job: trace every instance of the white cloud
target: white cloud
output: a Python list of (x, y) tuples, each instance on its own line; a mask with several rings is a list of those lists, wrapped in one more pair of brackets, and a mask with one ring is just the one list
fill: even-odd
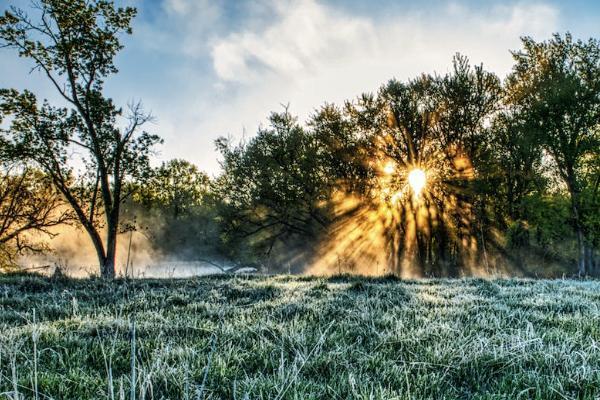
[[(157, 116), (157, 125), (154, 130), (166, 139), (160, 154), (163, 159), (179, 157), (188, 159), (214, 174), (219, 169), (213, 143), (217, 137), (231, 135), (239, 139), (244, 133), (251, 136), (272, 111), (281, 110), (281, 104), (289, 104), (302, 121), (317, 107), (326, 102), (340, 103), (366, 92), (376, 91), (381, 84), (394, 77), (403, 80), (412, 78), (423, 72), (446, 72), (451, 66), (452, 54), (460, 52), (502, 76), (510, 70), (513, 60), (508, 50), (520, 48), (519, 37), (525, 34), (544, 39), (560, 27), (558, 10), (544, 3), (517, 3), (489, 8), (465, 6), (461, 3), (403, 11), (400, 7), (375, 14), (359, 14), (315, 0), (262, 0), (226, 3), (207, 0), (163, 0), (160, 17), (141, 23), (133, 39), (150, 54), (161, 54), (168, 63), (161, 75), (151, 82), (144, 81), (141, 92), (131, 85), (130, 92), (142, 95), (145, 103)], [(123, 69), (123, 80), (137, 71), (138, 63), (132, 61), (130, 71)]]
[(279, 7), (272, 24), (261, 32), (246, 31), (239, 33), (234, 33), (227, 38), (216, 42), (212, 49), (213, 64), (216, 72), (221, 79), (229, 81), (245, 81), (262, 79), (263, 72), (292, 77), (297, 74), (318, 73), (325, 63), (351, 61), (357, 51), (368, 49), (373, 42), (375, 32), (370, 21), (360, 18), (338, 15), (332, 10), (310, 0), (294, 3), (289, 3), (287, 7)]
[[(342, 9), (317, 0), (265, 0), (220, 2), (212, 0), (163, 0), (160, 9), (136, 18), (133, 37), (128, 41), (119, 66), (121, 73), (109, 81), (112, 94), (121, 105), (134, 96), (140, 96), (157, 117), (157, 125), (148, 128), (166, 138), (161, 150), (163, 159), (178, 157), (189, 159), (210, 172), (219, 171), (213, 142), (218, 136), (231, 134), (240, 139), (244, 130), (251, 136), (272, 110), (280, 110), (280, 104), (290, 103), (292, 111), (304, 119), (315, 108), (327, 101), (339, 103), (365, 92), (372, 92), (392, 77), (405, 80), (424, 72), (446, 72), (451, 66), (451, 57), (456, 51), (465, 54), (475, 63), (483, 62), (486, 68), (504, 76), (511, 68), (512, 58), (508, 50), (520, 48), (519, 36), (530, 35), (538, 39), (548, 38), (553, 31), (564, 30), (558, 9), (543, 2), (532, 3), (528, 0), (489, 8), (470, 6), (465, 1), (443, 6), (412, 7), (410, 12), (398, 7), (376, 13), (354, 13), (350, 8)], [(52, 100), (56, 94), (40, 74), (27, 75), (28, 64), (5, 55), (7, 62), (0, 63), (0, 86), (38, 89)], [(580, 26), (569, 26), (572, 31)]]
[[(312, 0), (285, 3), (286, 7), (278, 6), (278, 13), (270, 25), (260, 31), (235, 32), (215, 42), (212, 48), (213, 66), (219, 78), (225, 81), (250, 83), (262, 80), (267, 76), (283, 76), (298, 81), (316, 78), (334, 68), (355, 72), (354, 79), (363, 80), (365, 76), (373, 75), (368, 68), (387, 70), (392, 74), (412, 74), (449, 64), (449, 56), (458, 51), (479, 59), (492, 67), (500, 68), (502, 74), (508, 70), (510, 62), (509, 49), (518, 46), (519, 35), (548, 36), (557, 25), (558, 11), (545, 4), (498, 6), (486, 12), (477, 12), (456, 4), (436, 10), (434, 14), (392, 15), (379, 21), (366, 17), (357, 17), (341, 13), (337, 10)], [(339, 74), (338, 81), (351, 77)], [(391, 76), (377, 78), (385, 79)]]

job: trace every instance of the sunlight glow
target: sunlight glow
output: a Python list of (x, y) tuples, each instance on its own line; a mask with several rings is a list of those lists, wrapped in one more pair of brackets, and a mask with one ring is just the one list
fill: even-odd
[(384, 167), (384, 169), (383, 170), (386, 175), (390, 175), (394, 173), (395, 171), (395, 167), (394, 163), (390, 162), (388, 162)]
[(414, 193), (415, 197), (419, 197), (420, 194), (426, 183), (426, 174), (422, 169), (416, 168), (409, 172), (408, 177), (408, 181), (410, 186)]
[(394, 136), (382, 136), (376, 144), (376, 155), (372, 161), (375, 172), (367, 198), (351, 191), (338, 191), (332, 200), (332, 206), (336, 221), (327, 238), (320, 243), (306, 272), (315, 275), (326, 275), (346, 273), (374, 276), (393, 274), (405, 279), (423, 277), (452, 272), (435, 253), (432, 243), (437, 246), (443, 234), (457, 244), (452, 256), (459, 259), (465, 271), (474, 274), (487, 274), (481, 268), (483, 260), (479, 250), (484, 245), (473, 235), (460, 233), (473, 228), (468, 223), (474, 219), (474, 208), (460, 197), (460, 188), (448, 185), (444, 182), (456, 180), (465, 181), (474, 179), (474, 170), (468, 157), (458, 151), (450, 160), (444, 151), (425, 146), (423, 151), (412, 160), (400, 157), (392, 159), (388, 153), (390, 148), (402, 148)]

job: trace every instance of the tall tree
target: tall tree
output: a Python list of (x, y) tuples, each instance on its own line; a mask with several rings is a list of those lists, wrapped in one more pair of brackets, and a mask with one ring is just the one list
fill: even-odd
[(314, 137), (310, 135), (298, 124), (296, 119), (286, 109), (283, 113), (271, 113), (269, 127), (260, 129), (257, 135), (247, 143), (233, 146), (225, 139), (217, 140), (217, 145), (224, 159), (223, 165), (224, 173), (218, 184), (218, 190), (223, 201), (221, 211), (225, 225), (225, 231), (235, 235), (238, 241), (251, 237), (263, 247), (262, 251), (268, 256), (275, 244), (279, 241), (293, 238), (299, 236), (314, 237), (318, 228), (324, 226), (326, 217), (318, 200), (326, 198), (323, 174), (320, 170), (322, 166), (318, 159), (318, 144)]
[(571, 216), (578, 243), (578, 271), (581, 275), (588, 273), (587, 248), (590, 244), (590, 232), (586, 232), (586, 210), (589, 210), (582, 195), (587, 185), (584, 172), (586, 160), (597, 159), (600, 155), (600, 43), (593, 39), (586, 41), (574, 40), (570, 34), (563, 35), (555, 34), (551, 41), (537, 42), (528, 37), (522, 39), (523, 49), (512, 54), (516, 62), (507, 81), (509, 99), (516, 112), (520, 113), (528, 120), (528, 131), (535, 135), (547, 153), (552, 157), (558, 174), (567, 188), (571, 204)]
[[(134, 8), (117, 8), (110, 0), (39, 0), (32, 3), (35, 19), (22, 9), (11, 7), (0, 19), (0, 39), (5, 47), (17, 49), (19, 56), (32, 60), (35, 69), (45, 75), (68, 107), (52, 106), (46, 101), (40, 106), (32, 93), (5, 89), (0, 92), (1, 112), (12, 117), (11, 127), (3, 133), (11, 143), (15, 156), (33, 162), (52, 178), (53, 183), (69, 203), (81, 224), (88, 234), (97, 252), (101, 275), (108, 278), (115, 277), (115, 262), (120, 211), (120, 205), (129, 194), (126, 183), (128, 179), (136, 179), (144, 175), (148, 168), (148, 158), (152, 145), (160, 141), (158, 137), (139, 130), (150, 118), (139, 104), (131, 105), (127, 117), (104, 93), (104, 80), (118, 71), (112, 60), (123, 47), (119, 39), (121, 33), (131, 34), (130, 22), (137, 12)], [(84, 165), (84, 173), (76, 172), (73, 165)], [(81, 161), (74, 164), (72, 154), (81, 154)], [(102, 238), (102, 229), (106, 230), (106, 238)]]
[[(362, 96), (352, 112), (355, 117), (357, 128), (368, 137), (372, 151), (371, 159), (381, 165), (391, 164), (396, 167), (387, 179), (374, 179), (383, 184), (382, 190), (399, 193), (406, 187), (408, 172), (415, 168), (424, 169), (427, 175), (427, 188), (420, 205), (406, 200), (394, 208), (400, 214), (398, 225), (400, 237), (413, 237), (409, 247), (404, 240), (398, 247), (400, 260), (412, 258), (415, 266), (422, 271), (431, 268), (430, 273), (456, 274), (464, 258), (462, 243), (475, 237), (480, 248), (484, 251), (485, 211), (489, 200), (486, 196), (490, 147), (487, 125), (497, 110), (501, 91), (500, 81), (494, 74), (484, 70), (482, 66), (471, 67), (466, 57), (457, 54), (453, 60), (453, 71), (443, 76), (422, 75), (408, 82), (391, 81), (381, 88), (375, 100), (370, 96)], [(425, 221), (418, 227), (411, 220)]]
[(493, 157), (496, 164), (498, 178), (494, 180), (501, 185), (497, 189), (497, 193), (502, 197), (495, 202), (496, 211), (503, 220), (502, 213), (512, 221), (517, 221), (525, 218), (523, 204), (525, 198), (537, 189), (543, 188), (545, 185), (541, 175), (542, 166), (542, 150), (535, 136), (529, 133), (526, 121), (522, 121), (520, 114), (513, 114), (507, 109), (495, 118), (492, 130), (492, 136), (494, 143)]
[(333, 212), (332, 201), (335, 191), (359, 190), (364, 181), (364, 169), (358, 160), (364, 152), (355, 136), (351, 125), (340, 109), (327, 104), (313, 114), (305, 128), (285, 108), (284, 112), (270, 114), (270, 126), (260, 129), (257, 135), (249, 141), (236, 146), (222, 138), (216, 143), (223, 156), (223, 174), (215, 183), (217, 196), (221, 199), (220, 214), (225, 236), (238, 243), (248, 242), (255, 253), (270, 260), (277, 258), (280, 244), (286, 246), (285, 257), (289, 256), (290, 249), (306, 249), (314, 245), (336, 216)]

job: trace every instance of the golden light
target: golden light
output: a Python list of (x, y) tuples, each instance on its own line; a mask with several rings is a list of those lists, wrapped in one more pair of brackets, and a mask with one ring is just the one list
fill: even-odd
[[(474, 179), (474, 171), (468, 157), (461, 154), (449, 159), (446, 150), (425, 144), (420, 153), (412, 155), (402, 152), (405, 146), (393, 136), (385, 136), (377, 144), (375, 156), (368, 164), (373, 170), (366, 195), (359, 192), (340, 190), (331, 204), (336, 220), (326, 240), (320, 243), (307, 270), (309, 274), (328, 274), (345, 272), (368, 275), (383, 275), (392, 273), (403, 278), (410, 278), (450, 274), (455, 274), (454, 265), (448, 268), (445, 257), (457, 261), (467, 271), (479, 271), (481, 265), (488, 265), (487, 257), (480, 257), (480, 249), (484, 248), (483, 235), (480, 231), (472, 235), (470, 221), (476, 220), (473, 208), (466, 197), (461, 195), (462, 185), (449, 185), (445, 182), (464, 182)], [(441, 241), (442, 236), (448, 238), (448, 242)], [(399, 151), (390, 154), (390, 149)], [(482, 236), (481, 243), (476, 239)], [(470, 234), (463, 234), (468, 229)]]
[(383, 170), (386, 175), (390, 175), (394, 173), (395, 171), (395, 167), (394, 163), (390, 162), (388, 162), (384, 167), (384, 169)]
[(419, 168), (415, 168), (410, 171), (408, 175), (408, 181), (411, 188), (415, 196), (415, 197), (419, 197), (420, 194), (426, 183), (426, 175), (423, 170)]

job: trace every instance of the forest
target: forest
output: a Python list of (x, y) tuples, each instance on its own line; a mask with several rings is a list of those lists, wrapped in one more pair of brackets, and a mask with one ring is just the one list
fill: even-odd
[(211, 177), (201, 167), (180, 158), (159, 164), (153, 159), (162, 142), (141, 102), (118, 106), (105, 92), (105, 82), (118, 72), (115, 58), (122, 49), (121, 36), (132, 34), (131, 23), (137, 10), (107, 1), (42, 0), (31, 11), (12, 7), (0, 17), (1, 57), (22, 57), (53, 86), (60, 101), (50, 102), (27, 90), (0, 88), (0, 241), (3, 270), (18, 269), (29, 256), (56, 253), (50, 244), (67, 229), (76, 230), (90, 244), (96, 263), (94, 274), (107, 278), (122, 276), (128, 261), (132, 235), (140, 235), (157, 256), (252, 267), (267, 273), (394, 275), (401, 277), (526, 276), (552, 277), (593, 275), (600, 273), (600, 43), (596, 38), (576, 39), (568, 31), (539, 41), (523, 36), (520, 48), (512, 49), (513, 68), (504, 79), (458, 52), (448, 63), (448, 73), (424, 74), (403, 80), (392, 79), (341, 104), (317, 103), (309, 119), (300, 122), (291, 103), (273, 111), (259, 131), (243, 140), (222, 137), (214, 144), (220, 155), (221, 172)]

